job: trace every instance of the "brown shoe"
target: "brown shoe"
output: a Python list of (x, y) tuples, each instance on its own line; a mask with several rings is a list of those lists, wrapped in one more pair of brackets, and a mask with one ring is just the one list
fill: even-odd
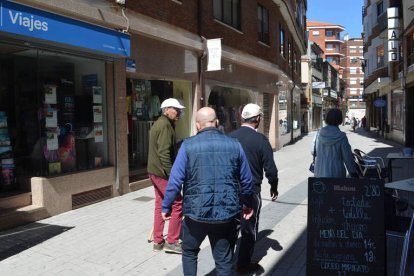
[(166, 242), (163, 249), (164, 249), (165, 252), (168, 253), (182, 254), (182, 248), (180, 243), (175, 243), (169, 244), (171, 243)]
[(258, 264), (260, 263), (251, 263), (245, 266), (237, 265), (236, 268), (236, 272), (241, 273), (245, 273), (254, 272), (260, 269), (262, 267)]
[(154, 252), (158, 252), (162, 250), (163, 250), (164, 246), (165, 243), (163, 242), (159, 243), (154, 243), (153, 246), (153, 250)]

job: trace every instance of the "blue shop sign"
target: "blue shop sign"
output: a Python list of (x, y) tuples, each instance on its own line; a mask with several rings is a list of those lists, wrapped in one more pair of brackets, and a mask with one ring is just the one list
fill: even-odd
[(381, 108), (386, 106), (387, 102), (385, 100), (381, 99), (379, 99), (379, 98), (374, 101), (374, 106), (378, 108)]
[(55, 14), (36, 9), (4, 0), (0, 0), (0, 32), (4, 32), (43, 40), (50, 41), (101, 52), (111, 55), (120, 56), (130, 56), (130, 39), (129, 35), (109, 29)]

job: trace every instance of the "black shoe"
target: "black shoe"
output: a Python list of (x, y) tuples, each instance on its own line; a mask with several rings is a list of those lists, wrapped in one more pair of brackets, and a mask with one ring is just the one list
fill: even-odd
[(245, 273), (254, 272), (260, 269), (262, 267), (258, 264), (260, 263), (251, 263), (245, 266), (237, 265), (236, 268), (236, 272), (241, 273)]

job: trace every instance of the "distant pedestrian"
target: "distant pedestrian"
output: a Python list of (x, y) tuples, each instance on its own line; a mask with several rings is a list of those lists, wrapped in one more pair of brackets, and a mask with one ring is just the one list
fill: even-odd
[(155, 192), (154, 226), (153, 227), (153, 250), (158, 251), (163, 250), (170, 253), (181, 253), (181, 245), (179, 242), (182, 224), (182, 196), (178, 194), (173, 203), (171, 218), (168, 228), (167, 243), (165, 243), (163, 232), (165, 223), (161, 214), (161, 207), (173, 163), (177, 154), (177, 144), (175, 130), (175, 123), (180, 117), (182, 111), (185, 107), (179, 103), (178, 99), (170, 98), (162, 102), (161, 106), (162, 114), (157, 120), (151, 128), (149, 138), (149, 148), (147, 170)]
[(356, 132), (356, 128), (358, 124), (358, 123), (355, 117), (353, 117), (352, 120), (352, 128), (354, 132)]
[(361, 120), (361, 126), (364, 130), (366, 127), (366, 117), (365, 114)]
[(314, 177), (320, 177), (345, 178), (347, 170), (351, 176), (356, 177), (358, 176), (351, 147), (348, 141), (346, 134), (340, 130), (338, 126), (342, 123), (342, 112), (338, 109), (334, 108), (329, 110), (326, 116), (325, 122), (327, 125), (319, 130), (313, 141), (311, 153), (314, 154), (314, 149), (316, 149), (316, 156), (314, 170)]
[(258, 130), (263, 114), (261, 107), (256, 104), (250, 103), (244, 107), (241, 115), (242, 119), (242, 126), (237, 130), (229, 134), (229, 135), (238, 139), (244, 150), (249, 163), (253, 178), (253, 186), (254, 192), (253, 203), (254, 215), (248, 221), (241, 217), (241, 238), (236, 270), (242, 273), (255, 271), (261, 267), (256, 263), (252, 263), (251, 260), (254, 250), (254, 246), (258, 235), (259, 217), (262, 204), (261, 193), (261, 186), (264, 172), (270, 185), (270, 194), (272, 201), (276, 200), (278, 195), (278, 171), (274, 159), (272, 148), (266, 136), (256, 131)]
[(237, 238), (237, 222), (242, 212), (245, 219), (249, 219), (253, 213), (251, 205), (253, 190), (251, 173), (247, 159), (241, 145), (236, 139), (226, 136), (217, 128), (218, 122), (214, 108), (204, 107), (197, 112), (196, 119), (196, 126), (198, 134), (183, 141), (173, 166), (162, 206), (162, 214), (164, 219), (168, 219), (172, 202), (183, 188), (183, 213), (185, 217), (183, 222), (182, 245), (182, 259), (184, 275), (197, 275), (197, 262), (201, 244), (207, 235), (209, 239), (218, 275), (232, 275), (232, 261), (234, 244)]

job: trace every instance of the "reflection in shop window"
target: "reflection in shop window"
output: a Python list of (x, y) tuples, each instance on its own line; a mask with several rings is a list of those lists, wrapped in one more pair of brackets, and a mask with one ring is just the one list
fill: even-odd
[(223, 132), (228, 133), (240, 127), (241, 123), (241, 113), (243, 108), (246, 103), (253, 102), (248, 92), (244, 90), (234, 88), (215, 86), (210, 93), (208, 100), (208, 105), (214, 109), (215, 109), (219, 122), (219, 127)]

